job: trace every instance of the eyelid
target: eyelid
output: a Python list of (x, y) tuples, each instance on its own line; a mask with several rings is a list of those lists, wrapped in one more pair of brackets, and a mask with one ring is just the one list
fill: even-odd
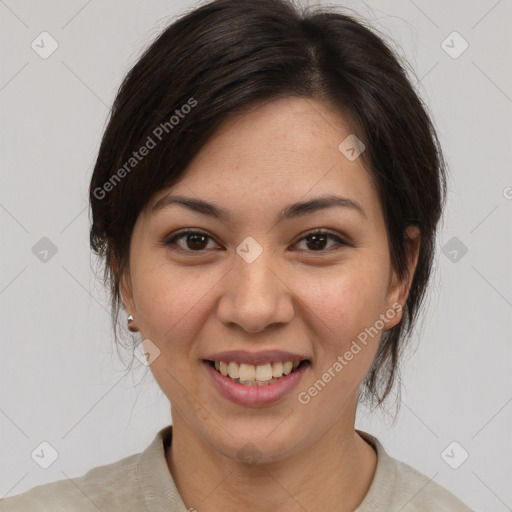
[[(189, 234), (197, 234), (202, 235), (213, 241), (219, 245), (215, 238), (207, 232), (198, 228), (187, 228), (172, 234), (172, 236), (164, 238), (163, 245), (171, 250), (187, 254), (198, 255), (203, 255), (210, 250), (204, 249), (196, 251), (183, 249), (178, 246), (171, 247), (177, 240)], [(342, 236), (325, 228), (315, 228), (299, 235), (296, 241), (291, 245), (294, 246), (309, 236), (316, 234), (324, 235), (329, 238), (336, 241), (338, 246), (334, 250), (338, 250), (346, 246), (351, 246), (351, 244)], [(330, 253), (333, 249), (329, 248), (316, 251), (304, 251), (298, 250), (298, 252), (304, 252), (321, 255)]]

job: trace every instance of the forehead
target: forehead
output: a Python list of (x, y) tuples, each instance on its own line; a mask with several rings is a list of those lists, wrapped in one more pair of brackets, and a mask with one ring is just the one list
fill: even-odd
[(370, 176), (361, 159), (349, 160), (339, 148), (340, 143), (353, 134), (349, 123), (326, 104), (310, 99), (291, 97), (266, 102), (240, 114), (229, 117), (202, 148), (189, 165), (177, 184), (156, 194), (150, 206), (154, 205), (170, 192), (203, 199), (223, 205), (229, 210), (251, 210), (256, 214), (258, 209), (265, 210), (271, 205), (282, 205), (323, 195), (338, 194), (365, 205), (370, 216), (378, 213), (373, 211), (379, 201)]

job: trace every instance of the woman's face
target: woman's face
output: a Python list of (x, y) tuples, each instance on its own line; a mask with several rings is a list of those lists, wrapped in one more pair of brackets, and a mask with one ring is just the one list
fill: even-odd
[[(150, 367), (159, 385), (171, 402), (173, 421), (214, 450), (234, 459), (253, 449), (261, 460), (278, 460), (311, 447), (333, 428), (352, 430), (360, 385), (371, 366), (383, 332), (401, 321), (400, 305), (405, 302), (407, 286), (396, 281), (391, 268), (385, 223), (377, 194), (361, 161), (351, 150), (337, 148), (351, 133), (351, 129), (329, 106), (310, 99), (287, 98), (265, 103), (246, 115), (229, 118), (194, 159), (177, 185), (158, 193), (137, 219), (131, 242), (129, 272), (122, 283), (124, 306), (133, 316), (149, 353), (158, 354)], [(205, 202), (213, 206), (187, 207), (170, 199), (178, 195), (197, 203)], [(330, 196), (344, 199), (325, 208), (308, 202)], [(291, 362), (304, 361), (292, 372), (268, 383), (272, 373), (279, 376)], [(246, 385), (221, 374), (225, 363), (233, 363), (228, 368), (231, 375), (250, 383)], [(200, 234), (183, 234), (186, 229)], [(311, 234), (316, 229), (327, 234)]]

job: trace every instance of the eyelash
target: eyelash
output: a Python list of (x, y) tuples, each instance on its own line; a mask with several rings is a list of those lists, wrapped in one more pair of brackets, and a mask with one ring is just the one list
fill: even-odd
[[(194, 234), (202, 235), (213, 241), (211, 236), (205, 232), (192, 229), (188, 229), (180, 232), (169, 239), (164, 241), (164, 245), (171, 250), (187, 254), (192, 254), (203, 255), (208, 249), (204, 249), (196, 251), (183, 249), (175, 245), (175, 242), (180, 239), (185, 238), (187, 235)], [(305, 234), (297, 243), (297, 244), (312, 235), (323, 235), (337, 242), (341, 246), (346, 246), (350, 245), (338, 236), (328, 231), (319, 228)], [(327, 249), (323, 249), (316, 251), (306, 251), (304, 252), (317, 253), (323, 253), (330, 252), (331, 248)], [(339, 246), (336, 250), (342, 249)]]

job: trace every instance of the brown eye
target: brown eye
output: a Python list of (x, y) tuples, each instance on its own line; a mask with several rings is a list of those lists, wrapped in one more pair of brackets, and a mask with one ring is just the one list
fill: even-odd
[(208, 242), (213, 239), (204, 232), (188, 230), (177, 235), (166, 241), (164, 244), (174, 250), (191, 253), (192, 252), (201, 252), (207, 249)]
[[(185, 253), (196, 253), (200, 254), (209, 249), (208, 244), (210, 241), (214, 243), (210, 235), (200, 231), (188, 230), (176, 235), (164, 242), (166, 246), (173, 250)], [(338, 236), (326, 231), (317, 230), (306, 235), (296, 244), (305, 243), (305, 249), (299, 249), (308, 252), (326, 252), (330, 249), (337, 246), (344, 246), (348, 245)], [(329, 241), (335, 242), (329, 246)]]
[(326, 231), (318, 230), (308, 234), (301, 239), (298, 243), (306, 241), (306, 252), (319, 252), (324, 251), (332, 246), (325, 248), (329, 240), (336, 242), (334, 245), (347, 245), (342, 239), (335, 235)]
[(199, 233), (195, 234), (190, 234), (186, 235), (186, 242), (184, 243), (188, 244), (188, 248), (195, 250), (202, 250), (204, 249), (206, 245), (206, 241), (207, 237), (202, 234)]

